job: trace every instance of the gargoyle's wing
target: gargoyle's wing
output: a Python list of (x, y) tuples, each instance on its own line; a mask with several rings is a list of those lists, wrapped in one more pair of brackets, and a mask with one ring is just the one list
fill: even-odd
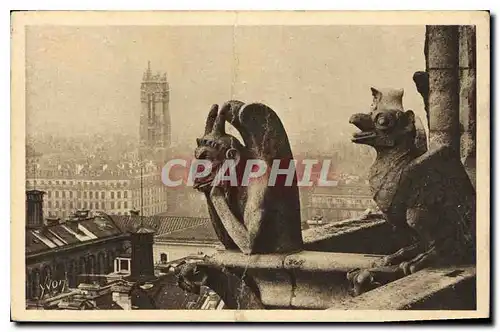
[[(474, 245), (475, 239), (475, 209), (476, 199), (475, 191), (469, 178), (459, 158), (455, 157), (450, 148), (445, 146), (435, 149), (431, 149), (416, 159), (407, 167), (402, 179), (402, 187), (409, 191), (411, 197), (418, 203), (428, 207), (440, 207), (435, 210), (443, 211), (444, 215), (438, 216), (443, 219), (440, 222), (447, 220), (455, 222), (458, 227), (457, 230), (463, 233), (467, 242)], [(440, 227), (446, 227), (444, 224)]]
[(419, 151), (419, 155), (424, 153), (428, 151), (427, 144), (427, 135), (423, 124), (420, 118), (421, 117), (415, 116), (415, 127), (416, 131), (415, 140), (415, 145), (418, 151)]
[(273, 159), (289, 160), (293, 159), (292, 153), (287, 134), (281, 121), (274, 111), (266, 105), (259, 103), (240, 104), (233, 104), (237, 107), (231, 107), (227, 119), (240, 133), (246, 147), (252, 151), (257, 158), (262, 159), (269, 163)]
[[(271, 186), (261, 181), (270, 175), (268, 171), (258, 182), (251, 186), (247, 192), (249, 196), (244, 212), (245, 224), (250, 233), (252, 252), (289, 252), (302, 249), (302, 240), (300, 218), (300, 201), (296, 174), (294, 173), (291, 185), (287, 183), (288, 176), (278, 176), (275, 184)], [(231, 107), (225, 119), (232, 124), (240, 133), (246, 147), (252, 154), (253, 158), (265, 161), (269, 170), (275, 161), (279, 160), (281, 169), (288, 168), (293, 159), (292, 153), (287, 134), (281, 121), (275, 112), (267, 106), (259, 103), (244, 104), (239, 107)]]

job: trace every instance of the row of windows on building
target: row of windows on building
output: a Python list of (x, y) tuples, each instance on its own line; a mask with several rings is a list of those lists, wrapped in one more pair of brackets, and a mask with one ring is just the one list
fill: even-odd
[(334, 210), (324, 209), (312, 209), (311, 212), (311, 216), (318, 216), (318, 215), (323, 217), (330, 222), (339, 221), (352, 218), (357, 218), (363, 215), (364, 211), (358, 210), (346, 210), (338, 209)]
[(349, 218), (353, 218), (360, 217), (362, 214), (363, 216), (364, 211), (343, 210), (339, 211), (339, 213), (340, 219)]
[(312, 202), (313, 206), (317, 205), (333, 207), (347, 207), (366, 208), (373, 203), (371, 198), (366, 198), (362, 199), (358, 198), (343, 198), (321, 197), (313, 197)]
[[(53, 210), (48, 212), (46, 215), (48, 217), (54, 217), (58, 218), (65, 219), (71, 215), (72, 213), (71, 211), (67, 210), (63, 211)], [(109, 214), (118, 215), (130, 215), (130, 211), (119, 211), (113, 210), (115, 211), (106, 210), (105, 212)], [(146, 212), (144, 212), (144, 216), (148, 216), (150, 214), (146, 214)]]
[[(167, 208), (166, 204), (162, 204), (160, 207), (160, 205), (151, 207), (144, 207), (143, 212), (144, 216), (148, 216), (153, 215), (160, 213), (165, 212)], [(64, 218), (68, 217), (71, 213), (71, 211), (69, 210), (51, 210), (47, 212), (49, 216), (54, 216), (60, 218)], [(116, 209), (113, 210), (109, 209), (100, 209), (105, 211), (106, 213), (120, 215), (129, 215), (130, 211), (129, 210), (123, 211), (119, 211)]]
[(84, 187), (91, 187), (104, 186), (108, 185), (110, 186), (114, 186), (118, 188), (122, 187), (124, 188), (129, 186), (129, 181), (118, 182), (100, 181), (86, 181), (64, 180), (30, 180), (26, 181), (26, 186), (41, 185), (69, 185), (71, 186), (76, 185), (80, 185)]
[[(78, 198), (90, 199), (97, 198), (106, 199), (106, 192), (102, 191), (103, 192), (94, 191), (96, 192), (90, 191), (61, 191), (55, 190), (53, 191), (47, 191), (47, 197), (51, 199), (53, 194), (55, 198), (74, 198), (75, 195), (77, 199)], [(117, 192), (112, 191), (109, 195), (111, 199), (116, 199), (114, 198), (121, 199), (122, 197), (127, 200), (129, 193), (128, 195), (128, 191), (115, 191)]]
[[(82, 209), (111, 210), (115, 210), (137, 208), (140, 206), (140, 201), (135, 201), (135, 205), (131, 204), (134, 203), (129, 201), (105, 202), (94, 201), (88, 202), (82, 202), (50, 201), (45, 201), (44, 205), (48, 210), (55, 209), (59, 209), (63, 210), (68, 209), (70, 210), (75, 209)], [(161, 209), (166, 207), (166, 203), (162, 201), (162, 204), (151, 204), (154, 203), (160, 203), (159, 199), (158, 201), (154, 202), (144, 202), (146, 207), (152, 206), (154, 212), (165, 212)], [(154, 209), (156, 205), (159, 209)]]
[[(90, 181), (68, 180), (49, 180), (41, 179), (37, 180), (35, 179), (31, 179), (26, 181), (26, 186), (28, 187), (36, 185), (47, 185), (49, 186), (54, 185), (58, 186), (62, 185), (63, 186), (67, 185), (72, 186), (76, 185), (86, 187), (100, 187), (107, 186), (119, 188), (125, 188), (130, 186), (130, 180), (116, 181), (111, 180), (105, 181)], [(161, 175), (156, 174), (154, 175), (144, 175), (144, 183), (156, 182), (161, 183)]]
[(167, 209), (166, 203), (162, 203), (162, 204), (155, 205), (150, 207), (145, 207), (143, 212), (145, 216), (152, 215), (165, 212)]
[[(84, 204), (86, 206), (84, 208), (88, 208), (93, 209), (92, 204), (94, 203), (95, 208), (99, 208), (100, 205), (103, 210), (104, 205), (109, 203), (108, 208), (114, 209), (115, 207), (119, 209), (123, 207), (128, 209), (129, 203), (138, 206), (142, 203), (137, 197), (133, 200), (128, 199), (127, 201), (107, 201), (99, 200), (99, 197), (91, 197), (84, 196), (83, 200), (84, 199), (92, 199), (96, 200), (92, 202), (84, 201), (67, 201), (59, 200), (67, 198), (65, 196), (59, 197), (59, 195), (55, 195), (53, 198), (52, 195), (48, 195), (48, 199), (44, 200), (45, 207), (52, 208), (53, 205), (56, 208), (62, 207), (63, 208), (69, 207), (72, 208), (78, 205), (78, 209), (82, 207), (80, 205)], [(150, 205), (159, 203), (165, 201), (166, 197), (158, 196), (148, 196), (143, 198), (142, 205)], [(115, 199), (122, 199), (121, 194)], [(123, 199), (127, 199), (128, 195), (124, 195)], [(69, 198), (70, 199), (74, 197), (71, 194)], [(91, 207), (86, 207), (89, 203)]]
[(68, 208), (71, 209), (99, 209), (104, 210), (108, 208), (113, 210), (115, 209), (120, 209), (124, 208), (125, 209), (129, 208), (129, 203), (126, 201), (122, 202), (118, 201), (115, 206), (115, 202), (110, 202), (107, 208), (105, 202), (101, 202), (97, 201), (93, 202), (75, 202), (57, 201), (53, 202), (48, 200), (46, 203), (46, 207), (50, 209), (54, 208), (59, 210), (59, 208), (64, 209)]
[[(50, 198), (54, 195), (55, 198), (73, 198), (94, 199), (105, 199), (107, 195), (105, 191), (76, 191), (54, 190), (47, 190), (47, 197)], [(127, 199), (129, 195), (129, 191), (126, 190), (122, 191), (113, 191), (109, 192), (109, 199), (120, 199), (122, 198)], [(166, 192), (166, 190), (162, 188), (146, 188), (143, 193), (145, 195), (158, 195), (162, 192)]]

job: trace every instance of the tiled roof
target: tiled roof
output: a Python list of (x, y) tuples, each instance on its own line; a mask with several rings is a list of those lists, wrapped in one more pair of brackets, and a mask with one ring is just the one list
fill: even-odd
[(66, 221), (62, 223), (35, 229), (26, 229), (26, 255), (47, 251), (58, 248), (70, 247), (75, 244), (90, 241), (97, 239), (112, 237), (124, 234), (111, 219), (104, 215), (102, 216), (96, 216), (88, 219), (73, 221)]
[[(181, 230), (188, 229), (211, 222), (209, 218), (189, 217), (167, 216), (143, 216), (143, 225), (156, 230), (155, 236), (159, 236), (164, 235)], [(134, 216), (114, 215), (110, 216), (118, 227), (124, 232), (130, 232), (135, 230), (140, 223), (140, 217)]]
[(204, 223), (187, 228), (182, 229), (158, 236), (157, 235), (157, 239), (161, 241), (176, 240), (189, 240), (193, 241), (214, 242), (219, 242), (218, 238), (209, 219), (207, 219)]
[[(63, 239), (63, 240), (69, 244), (75, 243), (79, 243), (80, 241), (79, 239), (74, 236), (72, 232), (70, 232), (64, 227), (51, 226), (48, 229), (49, 232), (56, 235)], [(72, 229), (71, 224), (66, 225), (70, 229)]]

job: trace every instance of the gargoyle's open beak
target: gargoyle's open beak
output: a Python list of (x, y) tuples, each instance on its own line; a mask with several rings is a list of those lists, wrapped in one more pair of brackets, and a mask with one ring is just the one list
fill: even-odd
[(216, 177), (221, 166), (221, 162), (212, 162), (212, 168), (210, 174), (204, 177), (194, 179), (193, 188), (200, 191), (205, 192), (203, 191), (209, 190), (213, 187), (213, 183)]
[(375, 128), (373, 121), (370, 115), (362, 113), (358, 113), (350, 116), (349, 123), (354, 125), (362, 131), (354, 133), (353, 136), (352, 141), (361, 143), (361, 141), (371, 138), (376, 137)]

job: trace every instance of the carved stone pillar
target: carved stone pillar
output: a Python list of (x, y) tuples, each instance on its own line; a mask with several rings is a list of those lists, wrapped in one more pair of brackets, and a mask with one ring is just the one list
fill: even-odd
[(460, 121), (462, 130), (461, 137), (461, 159), (470, 178), (475, 188), (476, 168), (476, 76), (476, 35), (474, 26), (459, 26), (459, 51), (460, 83)]
[(459, 37), (458, 26), (441, 26), (430, 25), (426, 27), (426, 54), (427, 71), (429, 75), (429, 110), (430, 144), (432, 149), (443, 145), (450, 147), (454, 156), (459, 157), (460, 147), (459, 95), (458, 46)]

